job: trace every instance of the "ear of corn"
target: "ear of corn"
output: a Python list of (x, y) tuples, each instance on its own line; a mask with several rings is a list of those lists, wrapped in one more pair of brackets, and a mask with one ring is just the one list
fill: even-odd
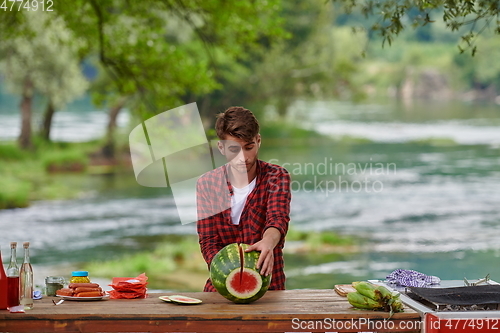
[(378, 310), (390, 312), (390, 318), (393, 313), (404, 311), (402, 302), (399, 297), (399, 293), (393, 293), (383, 286), (374, 286), (373, 284), (364, 281), (354, 282), (352, 284), (357, 291), (348, 293), (347, 298), (350, 304), (356, 308), (374, 310)]
[(391, 308), (391, 311), (395, 313), (398, 312), (402, 312), (404, 311), (403, 306), (403, 304), (400, 299), (398, 294), (398, 296), (397, 297), (392, 299), (394, 301), (390, 304)]
[(375, 288), (375, 292), (378, 293), (380, 298), (386, 300), (388, 300), (392, 298), (393, 296), (392, 294), (386, 287), (382, 286), (378, 286)]
[(370, 309), (374, 310), (377, 309), (381, 309), (383, 308), (383, 304), (379, 302), (361, 294), (358, 292), (350, 292), (347, 296), (349, 303), (355, 307), (365, 309)]
[(358, 293), (362, 295), (372, 299), (377, 300), (380, 298), (380, 295), (375, 292), (376, 291), (376, 287), (372, 284), (368, 282), (362, 281), (361, 281), (354, 284), (354, 287)]

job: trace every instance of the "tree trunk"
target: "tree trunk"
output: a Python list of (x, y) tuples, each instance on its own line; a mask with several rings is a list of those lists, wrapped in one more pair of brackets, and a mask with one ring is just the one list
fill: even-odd
[(18, 139), (19, 146), (23, 149), (28, 149), (32, 148), (32, 130), (31, 126), (32, 112), (33, 86), (32, 81), (27, 77), (24, 82), (21, 103), (20, 102), (21, 116), (21, 132)]
[(43, 139), (47, 141), (50, 141), (50, 133), (52, 122), (53, 116), (55, 112), (55, 109), (53, 104), (51, 100), (49, 98), (49, 101), (43, 117), (42, 128), (41, 126), (40, 134)]
[(279, 98), (276, 104), (276, 106), (279, 117), (283, 119), (286, 115), (288, 110), (288, 108), (290, 105), (289, 99), (285, 97), (284, 96), (286, 96), (285, 94), (282, 96), (284, 97)]
[(214, 119), (215, 119), (214, 115), (209, 115), (209, 114), (211, 107), (211, 99), (209, 93), (202, 98), (202, 101), (199, 110), (200, 116), (204, 125), (208, 128), (212, 128), (214, 124)]
[(117, 118), (119, 114), (126, 102), (126, 98), (122, 96), (114, 106), (109, 109), (109, 114), (108, 122), (106, 138), (106, 142), (102, 150), (103, 154), (106, 158), (115, 158), (115, 144), (114, 135), (117, 125)]

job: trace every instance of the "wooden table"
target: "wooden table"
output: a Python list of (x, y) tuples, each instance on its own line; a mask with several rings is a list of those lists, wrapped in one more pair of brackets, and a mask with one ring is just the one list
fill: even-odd
[(181, 293), (185, 295), (201, 299), (204, 303), (197, 305), (178, 305), (161, 301), (158, 296), (173, 294), (151, 294), (145, 299), (123, 300), (110, 300), (86, 302), (68, 300), (56, 307), (52, 301), (53, 297), (45, 297), (41, 300), (35, 301), (34, 309), (21, 313), (10, 313), (5, 310), (0, 310), (0, 332), (219, 332), (320, 332), (343, 331), (349, 332), (364, 331), (406, 331), (419, 332), (422, 324), (418, 313), (408, 308), (402, 313), (395, 314), (387, 321), (388, 313), (353, 309), (344, 297), (339, 296), (332, 290), (302, 290), (270, 291), (259, 300), (251, 304), (234, 304), (216, 293)]

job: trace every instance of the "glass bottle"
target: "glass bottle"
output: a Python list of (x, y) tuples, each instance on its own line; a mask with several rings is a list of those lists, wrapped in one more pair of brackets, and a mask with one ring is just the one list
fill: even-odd
[(11, 254), (10, 261), (9, 265), (7, 269), (8, 291), (8, 307), (11, 307), (19, 305), (19, 298), (20, 282), (19, 284), (20, 275), (19, 268), (17, 264), (16, 255), (17, 242), (11, 242), (10, 247), (11, 245)]
[(30, 263), (29, 252), (29, 242), (23, 242), (24, 252), (24, 260), (20, 272), (20, 304), (23, 305), (25, 310), (33, 309), (33, 272), (32, 267)]
[(0, 309), (7, 309), (8, 305), (8, 299), (7, 295), (8, 283), (7, 276), (4, 269), (2, 260), (1, 255), (1, 251), (0, 253)]

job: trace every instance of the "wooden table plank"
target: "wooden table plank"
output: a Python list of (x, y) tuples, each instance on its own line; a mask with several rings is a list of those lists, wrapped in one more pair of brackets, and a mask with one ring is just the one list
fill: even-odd
[(332, 290), (288, 290), (286, 291), (269, 291), (262, 299), (250, 304), (234, 304), (216, 293), (181, 293), (185, 295), (201, 299), (204, 303), (197, 305), (178, 305), (161, 301), (157, 296), (173, 294), (150, 294), (147, 299), (124, 300), (110, 300), (89, 302), (67, 301), (60, 305), (54, 307), (51, 296), (35, 302), (34, 309), (22, 314), (13, 314), (0, 310), (0, 332), (146, 332), (292, 332), (307, 331), (311, 332), (338, 331), (420, 331), (414, 327), (420, 323), (420, 315), (407, 307), (404, 312), (396, 314), (387, 322), (389, 313), (358, 310), (351, 307), (345, 297), (341, 297)]

